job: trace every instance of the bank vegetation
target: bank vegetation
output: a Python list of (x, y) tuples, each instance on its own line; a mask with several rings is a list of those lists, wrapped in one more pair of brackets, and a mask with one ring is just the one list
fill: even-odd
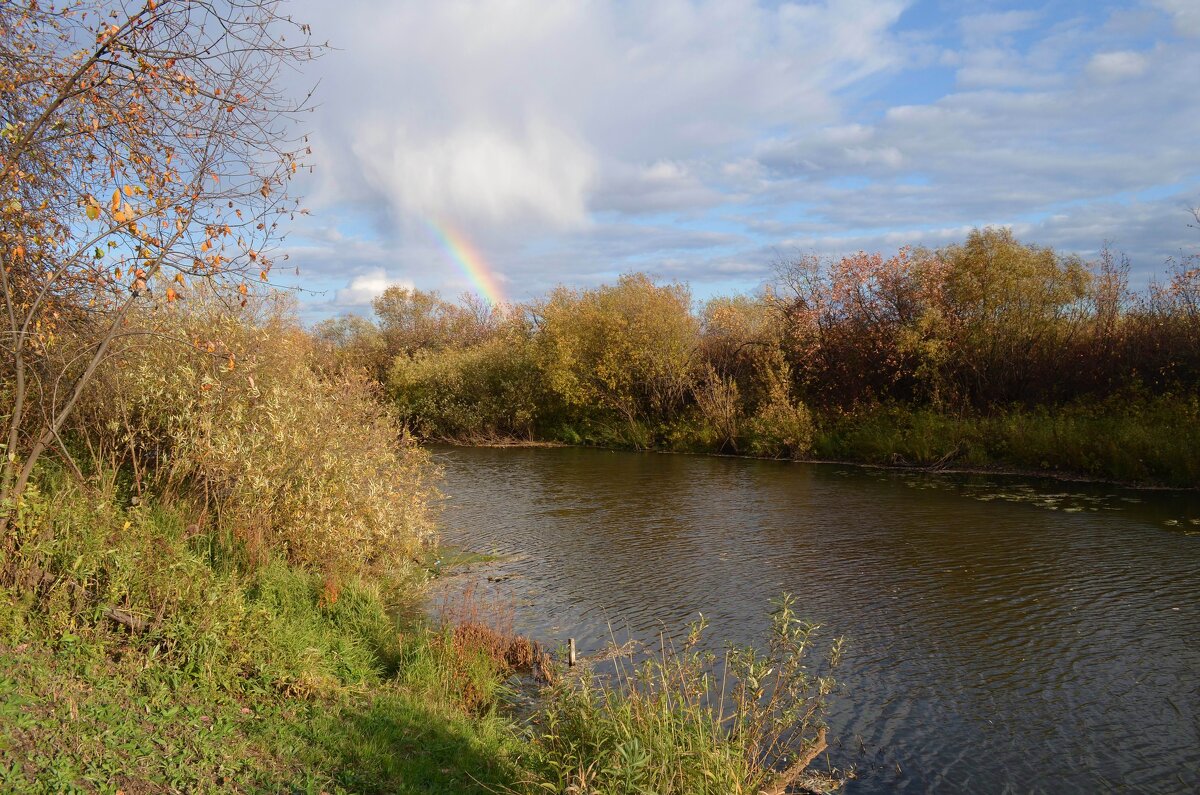
[(861, 253), (836, 259), (800, 256), (778, 263), (772, 280), (756, 293), (695, 302), (688, 286), (634, 273), (593, 289), (558, 288), (539, 299), (510, 307), (447, 301), (432, 293), (393, 286), (376, 301), (374, 318), (347, 317), (324, 321), (314, 332), (342, 368), (369, 372), (385, 387), (407, 427), (421, 438), (468, 443), (521, 439), (631, 448), (855, 461), (906, 466), (1010, 469), (1185, 487), (1200, 483), (1200, 261), (1184, 256), (1141, 291), (1130, 288), (1130, 263), (1106, 249), (1094, 262), (1017, 240), (1007, 228), (974, 230), (965, 241), (935, 249), (907, 248), (890, 255)]

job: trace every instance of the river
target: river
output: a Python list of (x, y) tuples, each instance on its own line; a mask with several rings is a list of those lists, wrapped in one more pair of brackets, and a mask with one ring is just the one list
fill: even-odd
[(711, 621), (713, 641), (755, 642), (764, 639), (770, 601), (785, 590), (798, 596), (799, 613), (848, 641), (830, 724), (830, 764), (856, 770), (848, 795), (902, 792), (1200, 792), (1200, 494), (1138, 491), (1007, 477), (932, 476), (823, 465), (574, 449), (435, 449), (435, 458), (445, 470), (444, 542), (507, 557), (484, 571), (515, 615), (516, 629), (554, 645), (574, 636), (583, 654), (596, 652), (611, 638), (680, 637), (701, 611)]

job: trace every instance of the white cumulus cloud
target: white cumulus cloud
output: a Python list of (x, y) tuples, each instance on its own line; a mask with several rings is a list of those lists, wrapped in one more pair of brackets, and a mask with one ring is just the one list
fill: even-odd
[(362, 307), (370, 305), (372, 301), (390, 287), (395, 286), (402, 286), (410, 289), (414, 286), (411, 280), (393, 277), (389, 276), (383, 268), (378, 268), (352, 277), (347, 286), (337, 291), (334, 301), (335, 306), (346, 308)]

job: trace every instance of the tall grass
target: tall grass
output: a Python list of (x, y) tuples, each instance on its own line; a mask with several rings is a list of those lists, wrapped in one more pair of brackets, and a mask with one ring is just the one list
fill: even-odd
[(895, 405), (835, 419), (826, 422), (814, 440), (814, 453), (817, 457), (894, 465), (1009, 469), (1071, 475), (1133, 483), (1167, 485), (1194, 489), (1200, 482), (1200, 401), (1194, 396), (1145, 397), (1134, 394), (1098, 403), (1078, 403), (1056, 408), (1023, 409), (1013, 408), (988, 414), (967, 413), (962, 416)]
[[(297, 567), (276, 554), (255, 567), (231, 566), (222, 535), (189, 528), (186, 513), (167, 507), (121, 506), (109, 496), (87, 493), (60, 473), (47, 473), (23, 502), (17, 528), (22, 544), (0, 548), (0, 568), (7, 574), (0, 598), (0, 789), (6, 792), (97, 791), (223, 791), (464, 792), (515, 786), (521, 734), (498, 710), (502, 676), (487, 660), (462, 654), (412, 617), (403, 623), (389, 611), (390, 592), (371, 580), (346, 579), (333, 594), (323, 574)], [(473, 685), (474, 701), (464, 699), (464, 677)]]
[(783, 793), (826, 746), (822, 716), (835, 683), (831, 676), (817, 674), (819, 667), (831, 671), (839, 663), (842, 641), (836, 639), (822, 665), (815, 652), (818, 627), (797, 618), (792, 598), (784, 595), (773, 614), (772, 631), (766, 650), (731, 646), (721, 657), (699, 650), (706, 624), (702, 619), (693, 625), (686, 641), (677, 650), (665, 641), (647, 656), (628, 651), (614, 660), (615, 672), (605, 676), (589, 669), (558, 684), (542, 714), (534, 747), (536, 762), (545, 777), (538, 785), (543, 791), (605, 793)]

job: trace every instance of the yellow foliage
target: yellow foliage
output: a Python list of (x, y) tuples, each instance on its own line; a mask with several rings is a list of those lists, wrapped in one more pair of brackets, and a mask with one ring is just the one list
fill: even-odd
[(547, 385), (569, 406), (605, 408), (632, 420), (669, 414), (683, 404), (690, 386), (694, 357), (699, 341), (699, 325), (692, 313), (689, 289), (679, 284), (658, 286), (645, 274), (622, 275), (618, 283), (580, 292), (559, 288), (535, 310), (540, 320), (537, 336), (538, 357)]
[(433, 469), (427, 453), (408, 441), (375, 397), (366, 377), (351, 371), (324, 378), (314, 370), (312, 340), (286, 312), (231, 312), (197, 295), (186, 310), (143, 321), (169, 324), (172, 335), (199, 342), (189, 347), (166, 341), (128, 345), (103, 373), (103, 386), (80, 414), (81, 430), (144, 479), (143, 488), (197, 495), (211, 506), (222, 527), (242, 540), (250, 552), (278, 550), (293, 561), (338, 575), (367, 572), (388, 573), (406, 566), (413, 553), (432, 538)]

